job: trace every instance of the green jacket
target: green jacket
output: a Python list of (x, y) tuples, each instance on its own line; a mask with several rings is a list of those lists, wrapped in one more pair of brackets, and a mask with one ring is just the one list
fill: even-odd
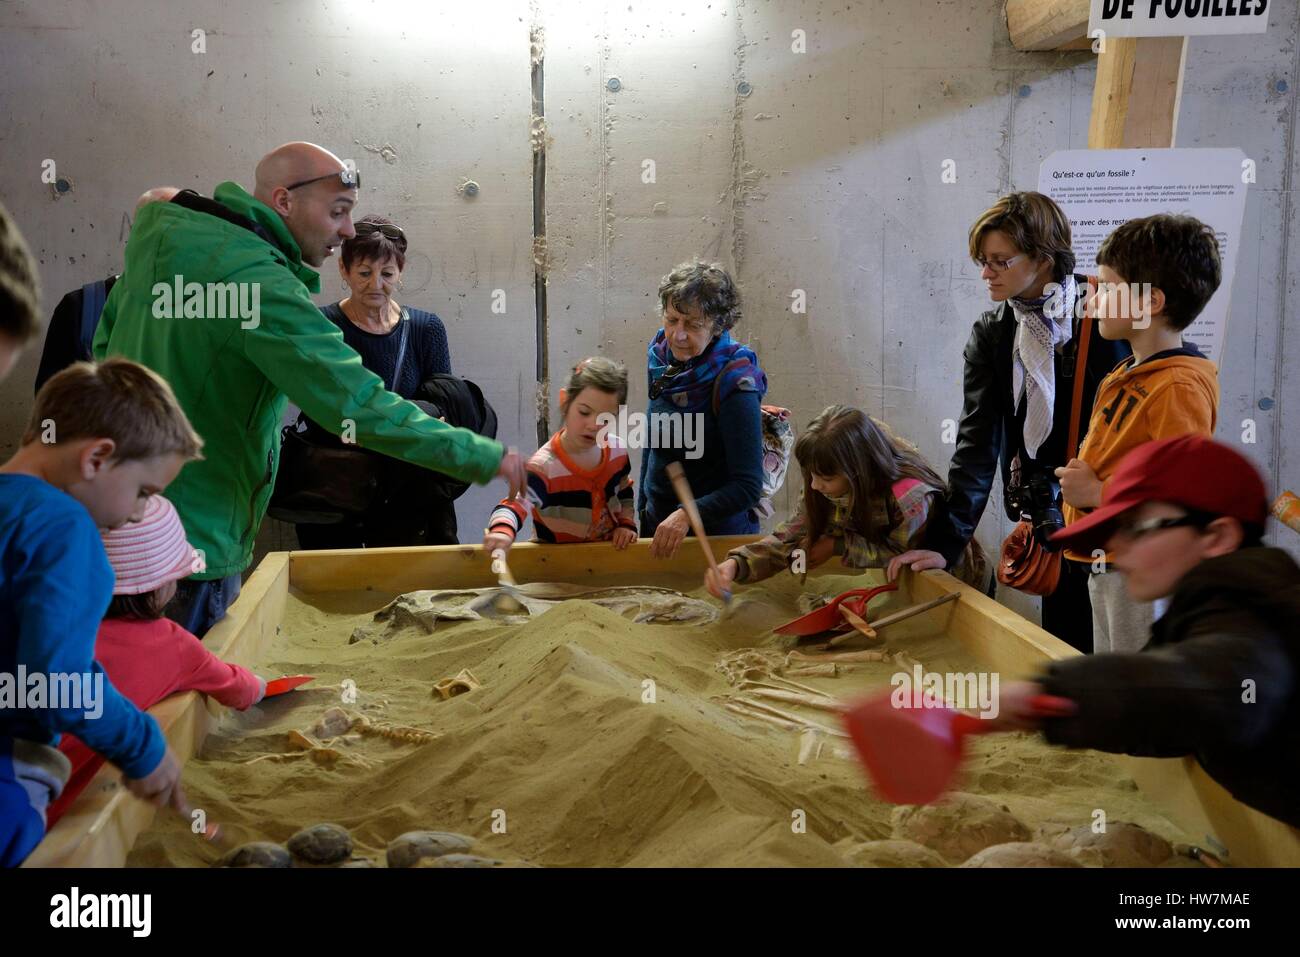
[[(119, 355), (141, 362), (167, 379), (194, 427), (204, 440), (203, 459), (186, 464), (166, 492), (182, 519), (190, 543), (204, 554), (207, 569), (194, 578), (214, 579), (243, 571), (250, 564), (255, 537), (272, 493), (279, 456), (281, 422), (290, 399), (317, 422), (339, 435), (350, 419), (356, 444), (471, 482), (485, 484), (496, 474), (503, 451), (501, 444), (427, 416), (412, 403), (388, 391), (308, 296), (320, 288), (319, 275), (302, 263), (300, 249), (279, 216), (231, 181), (217, 186), (213, 199), (261, 226), (275, 240), (273, 245), (240, 225), (172, 203), (145, 205), (134, 222), (126, 249), (124, 273), (109, 295), (94, 341), (95, 358)], [(177, 276), (185, 283), (203, 283), (205, 318), (185, 318), (183, 307), (196, 299), (187, 289), (180, 303), (172, 302)], [(210, 283), (235, 283), (222, 304), (207, 294)], [(232, 290), (260, 309), (243, 313), (232, 307)]]

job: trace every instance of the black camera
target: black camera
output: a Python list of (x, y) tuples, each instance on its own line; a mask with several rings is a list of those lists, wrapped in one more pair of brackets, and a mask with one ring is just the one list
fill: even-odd
[(1053, 534), (1064, 527), (1065, 523), (1061, 510), (1059, 483), (1047, 473), (1036, 471), (1009, 486), (1005, 492), (1010, 513), (1028, 519), (1031, 523), (1035, 538), (1045, 548), (1052, 551), (1059, 549), (1059, 543), (1053, 543), (1049, 540)]

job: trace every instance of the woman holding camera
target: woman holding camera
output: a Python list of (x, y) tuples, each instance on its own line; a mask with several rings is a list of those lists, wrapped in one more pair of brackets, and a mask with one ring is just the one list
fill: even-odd
[[(1102, 378), (1130, 353), (1126, 342), (1102, 339), (1095, 318), (1082, 318), (1088, 278), (1075, 273), (1069, 221), (1053, 199), (1036, 192), (1005, 195), (977, 219), (969, 233), (969, 249), (996, 306), (977, 319), (964, 352), (964, 401), (955, 450), (950, 464), (946, 505), (928, 524), (924, 548), (900, 555), (888, 566), (891, 580), (904, 564), (915, 570), (951, 568), (975, 533), (1000, 466), (1007, 514), (1013, 523), (1027, 517), (1040, 544), (1063, 523), (1054, 469), (1067, 463), (1072, 412), (1077, 419), (1080, 440), (1090, 418), (1096, 390)], [(1092, 621), (1085, 563), (1064, 561), (1055, 590), (1043, 596), (1042, 627), (1086, 654), (1092, 651)], [(1077, 361), (1084, 323), (1092, 323), (1084, 362)], [(1083, 379), (1079, 408), (1073, 409), (1076, 375)]]

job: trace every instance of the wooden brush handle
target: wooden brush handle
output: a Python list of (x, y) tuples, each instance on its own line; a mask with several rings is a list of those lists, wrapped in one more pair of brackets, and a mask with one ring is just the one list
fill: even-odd
[(665, 468), (682, 507), (686, 513), (694, 534), (699, 541), (711, 569), (720, 576), (719, 570), (706, 534), (691, 490), (681, 465), (677, 462), (670, 462)]
[(931, 600), (896, 612), (869, 623), (871, 627), (877, 631), (886, 626), (919, 614), (950, 601), (956, 601), (959, 597), (959, 593), (951, 592)]

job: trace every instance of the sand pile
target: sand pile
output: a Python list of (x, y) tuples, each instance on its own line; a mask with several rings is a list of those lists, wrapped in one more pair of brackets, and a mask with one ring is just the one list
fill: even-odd
[[(328, 820), (349, 830), (356, 855), (382, 862), (389, 843), (407, 831), (454, 831), (476, 839), (475, 855), (542, 865), (700, 866), (705, 865), (956, 865), (991, 844), (1043, 840), (1064, 854), (1077, 843), (1095, 864), (1108, 857), (1087, 841), (1061, 836), (1091, 822), (1096, 807), (1173, 843), (1187, 839), (1144, 800), (1117, 765), (1101, 754), (1055, 750), (1024, 734), (980, 738), (962, 791), (999, 807), (986, 841), (928, 849), (919, 842), (950, 832), (949, 824), (906, 828), (904, 812), (874, 799), (840, 739), (828, 738), (816, 757), (799, 763), (801, 736), (727, 712), (721, 699), (734, 690), (716, 665), (726, 654), (757, 645), (775, 649), (769, 629), (799, 613), (799, 582), (785, 576), (767, 587), (742, 591), (731, 614), (717, 621), (638, 622), (586, 600), (565, 600), (520, 623), (498, 620), (439, 621), (431, 634), (417, 616), (373, 620), (390, 597), (377, 593), (289, 598), (284, 624), (259, 674), (313, 672), (319, 681), (242, 714), (229, 713), (184, 774), (191, 801), (237, 840), (284, 842), (301, 829)], [(169, 814), (140, 836), (128, 864), (142, 866), (210, 864), (221, 855)], [(935, 670), (975, 670), (974, 662), (925, 615), (897, 626), (888, 641)], [(339, 760), (256, 759), (293, 752), (289, 731), (310, 732), (332, 707), (375, 726), (420, 732), (402, 737), (348, 731), (328, 741)], [(865, 663), (842, 677), (802, 679), (826, 694), (849, 698), (887, 682), (896, 665)], [(446, 700), (434, 692), (434, 684), (468, 669), (482, 686)], [(864, 584), (860, 576), (811, 579), (809, 587), (830, 595)], [(349, 641), (357, 630), (382, 630), (382, 639)], [(903, 602), (893, 599), (871, 605), (872, 618)]]

